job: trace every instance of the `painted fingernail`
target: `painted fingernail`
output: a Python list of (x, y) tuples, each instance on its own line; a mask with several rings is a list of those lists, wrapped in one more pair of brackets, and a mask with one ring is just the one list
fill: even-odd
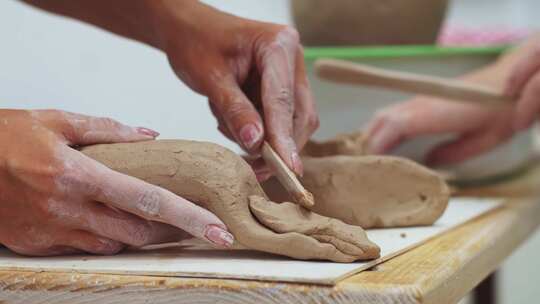
[(247, 124), (241, 128), (239, 135), (243, 145), (248, 149), (250, 149), (254, 147), (256, 143), (260, 140), (261, 136), (261, 133), (259, 128), (254, 124)]
[(139, 134), (149, 136), (154, 137), (154, 138), (160, 135), (160, 133), (156, 131), (152, 130), (148, 128), (142, 127), (137, 127), (136, 130)]
[(291, 160), (295, 173), (296, 173), (301, 176), (303, 176), (303, 165), (299, 155), (297, 152), (293, 152), (291, 156)]
[(228, 232), (220, 227), (216, 225), (210, 224), (212, 225), (208, 225), (206, 229), (205, 234), (206, 239), (210, 241), (212, 243), (219, 246), (230, 247), (234, 244), (234, 239), (233, 235)]

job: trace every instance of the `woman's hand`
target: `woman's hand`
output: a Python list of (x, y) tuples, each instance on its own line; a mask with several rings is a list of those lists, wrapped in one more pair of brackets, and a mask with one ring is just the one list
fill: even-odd
[(51, 110), (38, 111), (0, 110), (0, 243), (18, 253), (29, 255), (56, 255), (82, 251), (99, 254), (114, 254), (126, 245), (138, 246), (186, 237), (186, 232), (216, 244), (226, 246), (231, 244), (232, 238), (221, 221), (208, 211), (163, 189), (111, 170), (78, 152), (73, 147), (92, 144), (152, 140), (159, 134), (148, 129), (128, 127), (108, 118), (97, 118)]
[[(258, 156), (262, 141), (266, 139), (290, 168), (298, 174), (303, 172), (302, 164), (298, 154), (318, 126), (318, 118), (306, 75), (302, 48), (296, 30), (286, 26), (244, 19), (221, 12), (195, 0), (140, 0), (84, 1), (23, 0), (27, 3), (60, 14), (88, 22), (123, 36), (140, 41), (165, 51), (176, 74), (195, 91), (208, 97), (211, 109), (218, 121), (218, 129), (229, 138), (240, 145), (253, 156)], [(259, 178), (264, 179), (271, 175), (269, 170), (261, 160), (254, 162), (254, 168)]]
[(506, 87), (506, 93), (511, 96), (519, 96), (517, 103), (513, 123), (514, 131), (521, 131), (529, 128), (540, 116), (540, 39), (533, 39), (527, 51), (519, 60), (511, 72)]
[[(248, 152), (255, 155), (259, 152), (262, 141), (266, 138), (284, 160), (287, 165), (300, 175), (303, 171), (301, 161), (298, 154), (318, 126), (318, 118), (309, 86), (304, 65), (303, 51), (296, 31), (288, 26), (259, 22), (240, 18), (220, 12), (201, 3), (189, 1), (162, 1), (154, 6), (154, 27), (157, 38), (157, 45), (167, 53), (171, 65), (178, 77), (196, 91), (208, 97), (210, 106), (218, 121), (218, 129), (228, 137), (238, 143)], [(268, 171), (259, 166), (255, 168), (259, 178), (268, 176)]]
[(402, 103), (383, 109), (377, 113), (367, 127), (368, 148), (372, 153), (381, 154), (389, 152), (404, 142), (423, 135), (448, 134), (458, 135), (456, 139), (441, 144), (430, 151), (426, 157), (426, 163), (434, 166), (460, 162), (489, 151), (510, 138), (515, 133), (512, 126), (513, 114), (513, 109), (512, 105), (500, 107), (488, 107), (477, 105), (440, 100), (432, 97), (418, 97), (410, 101)]

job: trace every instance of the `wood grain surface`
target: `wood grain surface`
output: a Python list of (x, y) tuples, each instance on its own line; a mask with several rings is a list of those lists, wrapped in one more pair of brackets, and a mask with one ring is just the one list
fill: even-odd
[(236, 280), (190, 279), (143, 276), (81, 274), (71, 273), (35, 273), (15, 271), (0, 271), (0, 303), (22, 303), (26, 304), (47, 303), (168, 303), (367, 303), (455, 303), (491, 272), (495, 270), (502, 261), (507, 256), (535, 230), (540, 220), (540, 203), (531, 199), (521, 199), (507, 203), (503, 206), (434, 239), (424, 245), (379, 265), (371, 271), (366, 271), (342, 281), (333, 287), (302, 284), (270, 283)]

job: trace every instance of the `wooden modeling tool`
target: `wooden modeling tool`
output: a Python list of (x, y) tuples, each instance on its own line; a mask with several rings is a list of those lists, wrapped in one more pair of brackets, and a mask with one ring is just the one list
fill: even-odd
[(279, 182), (283, 185), (286, 190), (298, 204), (306, 208), (311, 209), (314, 205), (314, 198), (312, 194), (304, 188), (296, 176), (287, 166), (279, 156), (265, 140), (262, 147), (262, 156), (265, 161), (274, 171)]
[(320, 78), (335, 82), (382, 87), (411, 93), (429, 95), (460, 101), (472, 102), (487, 105), (496, 105), (511, 102), (515, 99), (513, 96), (508, 96), (497, 90), (477, 84), (469, 83), (457, 80), (405, 72), (393, 71), (350, 62), (341, 60), (329, 59), (320, 59), (315, 62), (315, 67), (316, 73)]

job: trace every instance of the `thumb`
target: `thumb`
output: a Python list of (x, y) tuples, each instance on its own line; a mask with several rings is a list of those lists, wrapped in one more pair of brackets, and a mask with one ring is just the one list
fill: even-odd
[(63, 127), (62, 133), (67, 141), (72, 145), (87, 145), (103, 143), (109, 143), (132, 142), (148, 140), (153, 140), (160, 134), (150, 129), (141, 127), (133, 127), (125, 125), (115, 120), (110, 118), (94, 117), (71, 113), (64, 113), (65, 117), (65, 123)]
[(262, 119), (254, 106), (241, 90), (236, 83), (229, 81), (229, 85), (218, 86), (209, 99), (215, 114), (221, 118), (236, 141), (243, 149), (249, 153), (253, 153), (257, 152), (264, 138), (264, 128)]

